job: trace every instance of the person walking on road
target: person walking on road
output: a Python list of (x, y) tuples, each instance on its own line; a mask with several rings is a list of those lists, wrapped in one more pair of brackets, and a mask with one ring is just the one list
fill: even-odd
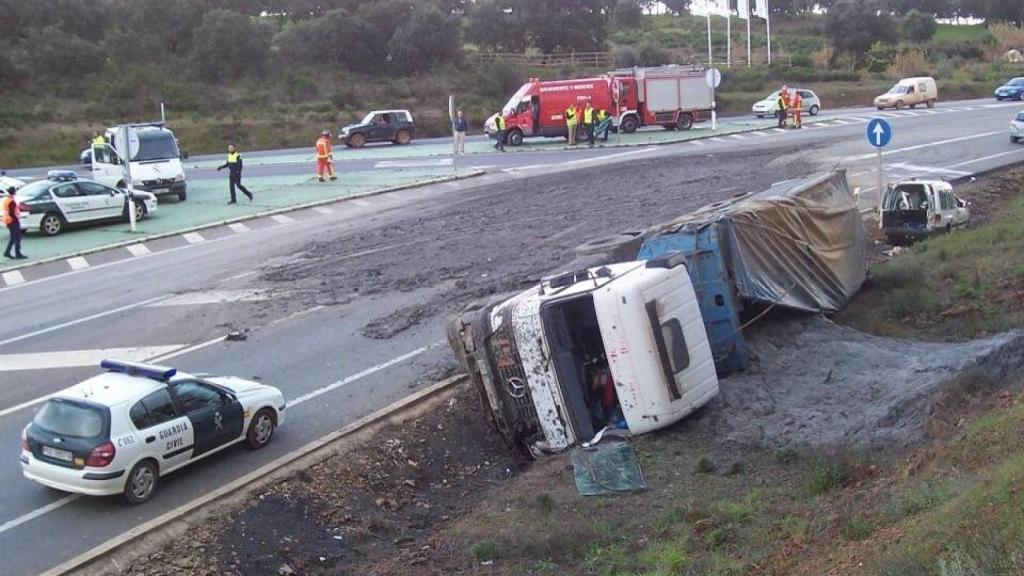
[(7, 194), (0, 203), (3, 221), (9, 232), (9, 240), (4, 253), (5, 257), (11, 259), (26, 259), (27, 257), (21, 252), (21, 240), (22, 232), (20, 224), (20, 219), (21, 215), (20, 208), (15, 198), (16, 189), (13, 186), (8, 188)]
[(802, 98), (799, 91), (797, 89), (792, 96), (791, 102), (794, 124), (794, 128), (801, 129), (802, 127)]
[(317, 173), (318, 179), (321, 183), (325, 181), (325, 173), (332, 182), (337, 180), (333, 163), (333, 159), (331, 137), (331, 131), (324, 129), (316, 143), (315, 147), (317, 162)]
[(465, 145), (468, 128), (468, 123), (462, 110), (458, 110), (457, 115), (453, 123), (453, 127), (455, 136), (454, 141), (455, 154), (460, 155), (465, 155)]
[(577, 127), (577, 112), (575, 106), (571, 105), (565, 110), (565, 118), (567, 129), (568, 145), (573, 147), (576, 143)]
[(592, 105), (592, 103), (588, 101), (583, 111), (583, 121), (588, 140), (588, 146), (592, 148), (594, 146), (595, 134), (595, 110)]
[(225, 168), (229, 168), (229, 182), (230, 200), (227, 204), (236, 204), (236, 186), (251, 202), (253, 199), (253, 195), (247, 188), (243, 186), (241, 181), (243, 164), (242, 159), (234, 144), (229, 144), (227, 158), (225, 163), (216, 169), (219, 171)]
[(505, 149), (506, 137), (506, 122), (501, 111), (495, 117), (495, 137), (496, 141), (495, 145), (495, 149), (504, 153)]
[(607, 142), (612, 122), (610, 115), (606, 109), (602, 109), (598, 111), (597, 116), (598, 125), (595, 131), (595, 138), (597, 134), (602, 134), (602, 141)]

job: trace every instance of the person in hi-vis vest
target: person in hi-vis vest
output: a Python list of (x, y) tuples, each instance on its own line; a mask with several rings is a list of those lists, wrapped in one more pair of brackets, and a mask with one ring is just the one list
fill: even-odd
[(317, 162), (317, 174), (319, 182), (324, 182), (324, 175), (327, 174), (331, 181), (337, 180), (333, 163), (333, 159), (331, 139), (331, 134), (329, 130), (323, 129), (320, 137), (317, 141), (315, 146)]

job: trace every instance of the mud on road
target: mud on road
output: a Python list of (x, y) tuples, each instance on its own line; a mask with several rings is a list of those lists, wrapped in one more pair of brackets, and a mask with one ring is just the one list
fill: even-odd
[[(351, 234), (340, 234), (312, 245), (295, 261), (266, 270), (262, 279), (314, 304), (332, 304), (349, 301), (360, 296), (412, 291), (432, 286), (443, 288), (416, 304), (375, 319), (363, 327), (364, 336), (386, 339), (423, 322), (439, 321), (475, 298), (524, 288), (573, 261), (575, 245), (619, 231), (641, 229), (735, 194), (768, 188), (773, 183), (810, 170), (784, 153), (745, 153), (742, 159), (728, 155), (617, 164), (577, 171), (507, 181), (493, 188), (479, 187), (453, 192), (439, 202), (385, 216), (371, 229)], [(727, 161), (730, 171), (720, 168)]]

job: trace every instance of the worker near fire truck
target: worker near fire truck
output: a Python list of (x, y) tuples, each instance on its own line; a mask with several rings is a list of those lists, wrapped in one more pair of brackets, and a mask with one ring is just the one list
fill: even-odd
[(333, 164), (333, 159), (331, 139), (331, 134), (329, 130), (324, 129), (316, 143), (315, 147), (317, 163), (317, 174), (319, 182), (325, 182), (324, 175), (327, 174), (331, 181), (337, 180)]
[(8, 188), (6, 196), (0, 202), (0, 211), (3, 221), (9, 232), (9, 240), (4, 255), (7, 259), (26, 259), (27, 257), (21, 253), (21, 240), (22, 232), (20, 223), (21, 211), (15, 197), (16, 189), (12, 186)]
[(225, 164), (221, 165), (216, 169), (219, 171), (225, 168), (229, 168), (229, 185), (230, 199), (228, 204), (236, 204), (236, 186), (251, 202), (253, 199), (253, 195), (241, 182), (243, 164), (242, 159), (234, 144), (229, 144), (227, 156)]
[(802, 98), (799, 91), (795, 90), (791, 99), (791, 107), (794, 123), (794, 128), (798, 129), (802, 128)]
[(576, 144), (577, 126), (578, 123), (577, 118), (577, 112), (574, 105), (570, 105), (565, 111), (565, 118), (567, 129), (568, 146), (573, 146)]
[(583, 122), (587, 135), (589, 147), (593, 147), (595, 138), (595, 110), (592, 105), (592, 103), (588, 101), (583, 111)]
[(496, 140), (495, 149), (502, 152), (505, 152), (506, 132), (506, 122), (501, 111), (495, 117), (495, 138)]
[(612, 122), (610, 115), (606, 109), (600, 109), (597, 113), (597, 118), (598, 124), (594, 134), (602, 134), (602, 141), (607, 142)]

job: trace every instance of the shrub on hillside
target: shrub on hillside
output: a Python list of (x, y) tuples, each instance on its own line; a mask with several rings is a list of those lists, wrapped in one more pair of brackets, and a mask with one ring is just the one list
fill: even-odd
[(625, 29), (633, 29), (642, 25), (644, 16), (643, 11), (637, 0), (618, 0), (612, 12), (612, 23), (616, 28)]
[(872, 45), (879, 42), (890, 43), (896, 40), (897, 34), (895, 22), (890, 13), (884, 10), (878, 0), (837, 0), (828, 10), (825, 28), (827, 34), (836, 48), (853, 54), (864, 54)]
[(197, 73), (206, 80), (233, 79), (248, 75), (260, 70), (269, 52), (269, 34), (245, 15), (226, 10), (214, 10), (205, 14), (201, 25), (193, 32), (193, 49), (191, 60)]
[(902, 35), (904, 39), (920, 43), (930, 40), (934, 35), (937, 28), (937, 24), (933, 15), (922, 13), (916, 9), (912, 9), (906, 13), (902, 25)]
[(640, 65), (645, 66), (659, 66), (670, 63), (670, 54), (664, 49), (657, 42), (646, 41), (637, 46), (637, 51), (639, 58)]
[(289, 27), (274, 37), (273, 42), (282, 60), (290, 66), (300, 63), (311, 63), (314, 56), (321, 62), (333, 67), (368, 72), (380, 71), (385, 64), (387, 54), (386, 45), (387, 37), (366, 19), (351, 14), (342, 8), (330, 11), (319, 17), (303, 21)]
[(78, 77), (101, 70), (105, 62), (104, 55), (97, 45), (70, 34), (61, 31), (53, 26), (30, 30), (25, 44), (30, 47), (25, 53), (27, 57), (26, 68), (41, 76), (62, 77)]
[(613, 64), (616, 68), (629, 68), (639, 65), (640, 57), (636, 48), (626, 45), (616, 46), (612, 49), (611, 56)]
[(392, 64), (402, 73), (415, 73), (429, 70), (443, 63), (454, 63), (460, 60), (462, 53), (461, 48), (462, 44), (459, 24), (457, 19), (440, 11), (432, 6), (420, 5), (403, 25), (399, 27), (388, 43)]

